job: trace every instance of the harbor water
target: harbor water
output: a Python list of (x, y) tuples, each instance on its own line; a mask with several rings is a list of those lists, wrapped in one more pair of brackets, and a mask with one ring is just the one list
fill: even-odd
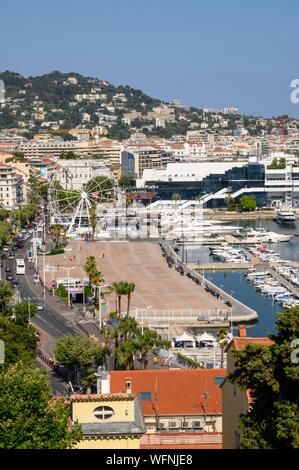
[[(206, 278), (222, 289), (253, 309), (257, 311), (258, 315), (258, 321), (253, 325), (248, 325), (248, 336), (266, 336), (270, 333), (275, 333), (275, 317), (277, 312), (281, 311), (282, 307), (270, 298), (256, 291), (254, 285), (247, 282), (244, 271), (233, 270), (235, 271), (206, 271), (203, 273)], [(279, 225), (271, 220), (234, 220), (232, 224), (244, 227), (261, 228), (278, 233), (290, 234), (294, 235), (289, 242), (271, 243), (269, 247), (278, 253), (282, 259), (290, 260), (299, 262), (299, 225), (298, 220), (294, 227), (287, 227)], [(208, 247), (203, 246), (201, 247), (192, 247), (184, 248), (184, 260), (190, 263), (215, 263), (215, 259), (210, 255), (210, 251)]]

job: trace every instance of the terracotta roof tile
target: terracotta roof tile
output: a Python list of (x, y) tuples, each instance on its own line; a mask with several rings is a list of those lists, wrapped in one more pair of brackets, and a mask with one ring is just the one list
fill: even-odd
[(264, 338), (241, 337), (234, 337), (233, 341), (232, 342), (233, 345), (236, 350), (241, 350), (245, 349), (248, 344), (254, 344), (264, 346), (268, 346), (274, 343), (268, 338), (264, 337)]
[(135, 396), (131, 394), (121, 393), (113, 393), (109, 394), (79, 394), (71, 395), (69, 400), (78, 402), (79, 401), (83, 402), (94, 401), (109, 401), (128, 400), (126, 401), (134, 400)]
[[(195, 415), (207, 413), (210, 414), (222, 414), (222, 404), (220, 387), (215, 382), (215, 377), (224, 377), (226, 372), (224, 369), (205, 369), (183, 370), (173, 369), (175, 370), (155, 370), (115, 371), (111, 372), (111, 393), (125, 392), (125, 380), (132, 380), (132, 393), (138, 396), (142, 392), (151, 392), (152, 400), (141, 400), (144, 415), (155, 415), (158, 403), (158, 415), (182, 415), (186, 414)], [(208, 396), (207, 400), (204, 395)]]

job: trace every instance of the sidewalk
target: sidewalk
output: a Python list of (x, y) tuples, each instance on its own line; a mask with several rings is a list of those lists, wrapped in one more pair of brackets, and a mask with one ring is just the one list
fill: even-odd
[(34, 273), (35, 275), (34, 269), (31, 263), (26, 262), (26, 271), (25, 275), (26, 281), (29, 287), (36, 295), (36, 296), (40, 298), (41, 302), (45, 304), (56, 312), (64, 317), (68, 321), (74, 322), (77, 317), (77, 313), (75, 309), (69, 308), (62, 300), (58, 299), (55, 295), (53, 296), (51, 291), (46, 287), (45, 290), (45, 299), (43, 299), (43, 291), (44, 289), (42, 283), (36, 284), (34, 282)]

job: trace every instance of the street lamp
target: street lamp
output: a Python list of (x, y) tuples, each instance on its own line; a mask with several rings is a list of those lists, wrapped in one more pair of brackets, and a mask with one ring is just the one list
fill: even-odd
[(141, 328), (141, 332), (143, 336), (144, 330), (144, 316), (143, 314), (144, 310), (150, 310), (148, 309), (152, 308), (152, 306), (148, 306), (140, 312), (142, 312)]
[(100, 331), (102, 327), (102, 305), (101, 292), (101, 288), (103, 287), (107, 287), (110, 285), (108, 284), (104, 284), (102, 285), (96, 286), (96, 289), (99, 289), (99, 327)]
[[(231, 300), (231, 333), (233, 337), (233, 312), (232, 314), (233, 310), (233, 303)], [(231, 297), (233, 297), (234, 291), (231, 290)]]
[(76, 266), (68, 267), (64, 267), (60, 266), (59, 269), (67, 270), (68, 280), (68, 307), (70, 307), (70, 280), (69, 271), (72, 269), (76, 268)]

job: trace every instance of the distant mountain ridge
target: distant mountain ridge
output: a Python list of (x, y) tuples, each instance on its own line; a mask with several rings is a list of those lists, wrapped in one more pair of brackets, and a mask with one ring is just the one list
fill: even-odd
[(223, 115), (208, 113), (194, 107), (188, 108), (178, 103), (167, 103), (149, 96), (142, 91), (126, 86), (115, 86), (106, 81), (91, 77), (86, 77), (76, 72), (64, 73), (57, 71), (34, 77), (26, 77), (14, 72), (5, 71), (0, 74), (0, 80), (4, 80), (5, 88), (5, 104), (0, 106), (0, 129), (14, 128), (23, 129), (31, 138), (36, 132), (45, 131), (65, 131), (66, 135), (68, 129), (78, 127), (92, 128), (97, 126), (100, 130), (101, 135), (120, 140), (128, 138), (132, 132), (141, 131), (148, 135), (152, 135), (169, 138), (176, 135), (185, 135), (188, 130), (222, 131), (231, 134), (238, 127), (244, 127), (250, 134), (257, 135), (262, 129), (271, 130), (275, 123), (269, 124), (270, 120), (266, 120), (266, 124), (256, 122), (258, 118), (241, 116), (237, 114)]

